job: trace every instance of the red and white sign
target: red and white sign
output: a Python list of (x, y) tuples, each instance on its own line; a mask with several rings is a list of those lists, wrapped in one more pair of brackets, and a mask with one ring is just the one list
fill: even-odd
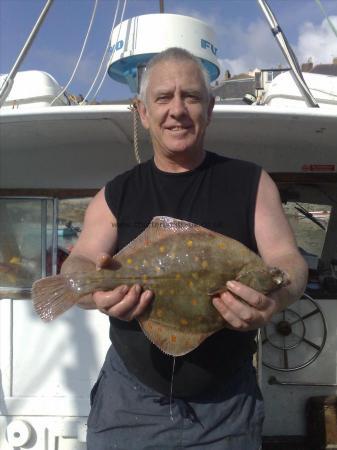
[(332, 164), (304, 164), (302, 167), (302, 171), (307, 172), (336, 172), (336, 164)]

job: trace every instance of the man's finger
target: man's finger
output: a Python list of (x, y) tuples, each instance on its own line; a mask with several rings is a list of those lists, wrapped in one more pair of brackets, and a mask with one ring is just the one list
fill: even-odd
[(223, 318), (228, 324), (228, 328), (234, 329), (238, 331), (246, 331), (248, 324), (247, 324), (243, 321), (224, 303), (223, 299), (219, 297), (215, 297), (213, 300), (213, 304), (215, 307), (219, 312)]
[(232, 293), (236, 295), (249, 305), (261, 311), (265, 309), (269, 306), (269, 302), (267, 297), (261, 293), (260, 293), (249, 287), (239, 282), (235, 281), (228, 281), (226, 286)]
[(117, 261), (107, 253), (100, 253), (96, 258), (96, 270), (106, 269), (115, 270), (116, 270), (121, 266), (119, 262)]
[(108, 309), (119, 303), (125, 296), (129, 292), (129, 287), (125, 285), (122, 285), (111, 291), (98, 291), (93, 294), (93, 298), (99, 310), (100, 309)]
[(136, 318), (142, 314), (147, 308), (150, 304), (153, 298), (153, 293), (149, 290), (147, 290), (141, 294), (138, 305), (133, 309), (130, 316), (131, 316), (130, 320)]
[(141, 287), (138, 285), (134, 285), (128, 292), (121, 300), (121, 301), (116, 304), (111, 308), (109, 310), (109, 314), (113, 315), (113, 316), (122, 320), (131, 320), (131, 316), (132, 312), (139, 302), (141, 290)]
[(104, 267), (106, 267), (110, 264), (111, 260), (111, 256), (105, 253), (100, 253), (96, 258), (96, 269), (99, 270)]

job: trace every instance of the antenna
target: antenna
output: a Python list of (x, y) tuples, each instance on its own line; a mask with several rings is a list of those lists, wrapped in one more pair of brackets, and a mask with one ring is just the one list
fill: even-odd
[(128, 84), (132, 92), (136, 93), (138, 85), (138, 67), (145, 66), (153, 56), (170, 47), (177, 47), (184, 48), (199, 58), (209, 74), (210, 80), (214, 81), (219, 75), (220, 71), (217, 56), (217, 46), (215, 42), (216, 37), (213, 29), (207, 24), (195, 18), (174, 14), (159, 13), (139, 16), (125, 20), (114, 28), (111, 39), (111, 57), (108, 64), (108, 75), (117, 82)]

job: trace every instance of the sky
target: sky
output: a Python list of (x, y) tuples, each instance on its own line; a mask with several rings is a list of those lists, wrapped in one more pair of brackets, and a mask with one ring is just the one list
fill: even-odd
[[(255, 0), (165, 0), (165, 13), (180, 14), (195, 17), (209, 24), (216, 31), (218, 54), (221, 70), (220, 78), (225, 70), (229, 70), (232, 75), (260, 68), (287, 67), (286, 62), (269, 28), (267, 21)], [(47, 16), (20, 70), (43, 70), (51, 74), (61, 86), (65, 86), (70, 78), (81, 50), (94, 6), (94, 0), (54, 0)], [(332, 62), (332, 58), (337, 56), (337, 37), (331, 29), (316, 0), (267, 0), (301, 63), (311, 58), (315, 64)], [(0, 73), (8, 73), (12, 67), (28, 36), (45, 4), (45, 0), (0, 0)], [(118, 0), (99, 0), (95, 18), (82, 59), (75, 76), (67, 91), (72, 93), (86, 95), (98, 71), (109, 38)], [(131, 98), (132, 94), (128, 87), (112, 80), (107, 75), (96, 98), (99, 100)], [(123, 20), (143, 14), (159, 13), (159, 0), (127, 0)], [(337, 0), (320, 0), (330, 18), (337, 29)], [(124, 0), (120, 0), (120, 6), (117, 17), (117, 25), (121, 19)], [(90, 100), (104, 74), (102, 73), (88, 98)]]

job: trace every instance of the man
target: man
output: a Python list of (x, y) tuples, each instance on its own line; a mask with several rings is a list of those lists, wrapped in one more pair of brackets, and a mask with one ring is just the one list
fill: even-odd
[(241, 241), (261, 256), (268, 265), (282, 268), (289, 276), (291, 284), (268, 297), (234, 281), (227, 283), (228, 291), (213, 298), (213, 304), (229, 325), (207, 339), (195, 351), (176, 359), (173, 381), (171, 385), (173, 358), (165, 355), (147, 340), (134, 319), (148, 307), (153, 297), (150, 291), (142, 292), (141, 286), (121, 286), (109, 292), (98, 292), (83, 299), (81, 307), (96, 308), (110, 317), (110, 336), (112, 345), (91, 396), (92, 408), (88, 422), (88, 450), (125, 449), (175, 449), (180, 448), (238, 450), (256, 450), (260, 447), (263, 416), (263, 405), (252, 364), (255, 330), (268, 322), (272, 316), (300, 297), (305, 287), (307, 267), (297, 249), (293, 236), (283, 212), (277, 189), (268, 174), (252, 163), (221, 157), (205, 150), (203, 146), (204, 136), (214, 105), (206, 75), (199, 62), (185, 50), (171, 48), (151, 59), (142, 81), (138, 109), (143, 126), (149, 130), (155, 158), (117, 177), (106, 185), (91, 202), (86, 214), (82, 233), (71, 255), (63, 266), (63, 272), (90, 269), (94, 261), (99, 267), (109, 264), (110, 257), (137, 236), (156, 215), (165, 215), (197, 223)]

